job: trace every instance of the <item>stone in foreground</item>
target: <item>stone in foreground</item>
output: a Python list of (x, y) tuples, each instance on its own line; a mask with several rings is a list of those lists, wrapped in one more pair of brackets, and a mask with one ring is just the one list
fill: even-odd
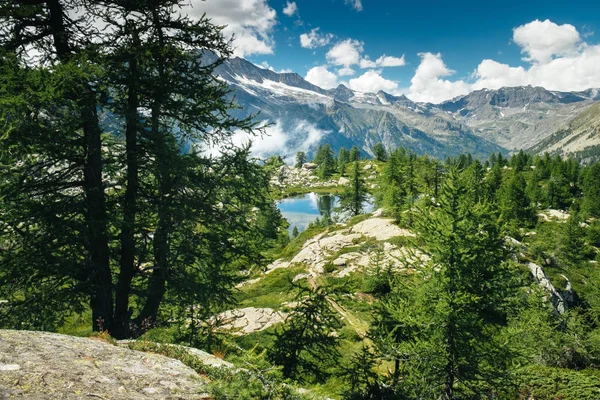
[(0, 399), (99, 399), (205, 399), (206, 382), (193, 370), (177, 360), (155, 354), (141, 352), (115, 346), (103, 341), (44, 332), (0, 330)]

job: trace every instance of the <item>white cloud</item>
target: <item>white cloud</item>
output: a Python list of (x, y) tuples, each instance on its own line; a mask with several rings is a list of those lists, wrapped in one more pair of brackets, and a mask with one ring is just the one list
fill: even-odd
[(369, 68), (373, 68), (377, 67), (377, 63), (371, 60), (367, 57), (360, 59), (359, 65), (361, 69)]
[(291, 2), (287, 1), (286, 4), (286, 5), (283, 10), (283, 13), (288, 16), (291, 17), (298, 12), (298, 8), (295, 2)]
[(307, 81), (325, 89), (335, 88), (339, 85), (336, 74), (329, 71), (326, 66), (318, 66), (310, 69), (307, 73), (305, 77)]
[(377, 66), (384, 67), (393, 67), (404, 66), (406, 65), (405, 56), (400, 57), (400, 58), (392, 56), (387, 56), (384, 54), (376, 60), (376, 62)]
[(457, 81), (453, 82), (439, 78), (452, 75), (456, 72), (447, 67), (444, 63), (439, 53), (435, 54), (427, 52), (428, 53), (420, 53), (421, 61), (411, 81), (408, 97), (415, 101), (438, 103), (456, 96), (468, 93), (471, 89), (470, 85), (463, 81)]
[(274, 69), (267, 61), (263, 61), (257, 65), (264, 69), (268, 69), (269, 70), (274, 71)]
[(337, 72), (338, 76), (350, 76), (355, 74), (355, 73), (354, 69), (347, 67), (343, 67), (345, 68), (338, 69)]
[(323, 34), (319, 33), (319, 28), (314, 28), (307, 34), (300, 34), (300, 42), (302, 47), (312, 49), (324, 46), (330, 43), (333, 38), (334, 34)]
[[(239, 148), (247, 145), (250, 141), (252, 142), (251, 151), (253, 156), (261, 158), (266, 158), (272, 155), (281, 155), (287, 163), (293, 163), (297, 151), (309, 151), (314, 148), (329, 131), (325, 131), (318, 128), (314, 125), (304, 120), (295, 121), (291, 126), (284, 126), (280, 119), (265, 129), (266, 134), (261, 136), (254, 136), (242, 131), (236, 131), (231, 140), (232, 145)], [(205, 148), (210, 154), (217, 155), (226, 149), (224, 148)], [(270, 121), (264, 121), (265, 124)]]
[(361, 58), (361, 54), (363, 51), (363, 44), (359, 40), (347, 39), (337, 43), (326, 53), (326, 58), (328, 62), (334, 65), (346, 67), (350, 67), (352, 65), (358, 64)]
[(479, 89), (497, 89), (503, 87), (509, 87), (530, 85), (543, 87), (549, 90), (566, 91), (578, 91), (600, 87), (600, 45), (590, 45), (582, 41), (581, 36), (572, 25), (558, 25), (548, 20), (541, 22), (537, 20), (514, 29), (513, 42), (520, 46), (525, 60), (531, 63), (526, 66), (512, 66), (489, 59), (482, 60), (473, 73), (473, 81), (468, 82), (464, 80), (451, 81), (443, 78), (455, 73), (444, 64), (440, 54), (421, 53), (421, 62), (416, 71), (407, 94), (412, 100), (437, 103)]
[(542, 21), (536, 20), (513, 29), (513, 41), (521, 47), (521, 53), (526, 55), (523, 60), (542, 64), (550, 62), (554, 56), (569, 56), (575, 54), (577, 50), (577, 45), (582, 39), (574, 26), (569, 24), (558, 25), (549, 20)]
[(359, 63), (360, 68), (365, 68), (388, 67), (395, 67), (402, 66), (406, 65), (405, 56), (400, 57), (400, 58), (392, 56), (387, 56), (384, 54), (375, 61), (370, 60), (368, 56), (361, 59)]
[(345, 0), (345, 4), (350, 6), (354, 9), (359, 12), (363, 10), (363, 8), (361, 0)]
[(268, 5), (267, 0), (191, 0), (191, 8), (186, 7), (183, 11), (194, 17), (200, 17), (204, 12), (216, 25), (225, 25), (224, 34), (228, 37), (235, 34), (234, 55), (242, 57), (254, 54), (272, 54), (274, 48), (273, 29), (277, 21), (276, 11)]
[(353, 90), (363, 92), (376, 92), (380, 90), (394, 94), (398, 92), (398, 85), (395, 81), (388, 80), (382, 77), (379, 71), (373, 70), (369, 70), (360, 76), (349, 80), (349, 87)]

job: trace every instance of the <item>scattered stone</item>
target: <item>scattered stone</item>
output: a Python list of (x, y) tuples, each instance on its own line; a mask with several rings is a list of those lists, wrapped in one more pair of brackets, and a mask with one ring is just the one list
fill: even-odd
[(346, 185), (350, 183), (350, 180), (344, 177), (340, 177), (338, 181), (338, 185), (341, 186)]
[(302, 168), (308, 170), (312, 170), (318, 168), (318, 164), (314, 163), (304, 163), (302, 166)]

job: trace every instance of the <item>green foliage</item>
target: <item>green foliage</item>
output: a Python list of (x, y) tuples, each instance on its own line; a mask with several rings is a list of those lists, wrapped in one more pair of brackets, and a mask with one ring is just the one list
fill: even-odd
[(314, 158), (313, 162), (319, 165), (317, 171), (318, 176), (322, 179), (326, 179), (330, 178), (333, 173), (335, 169), (335, 162), (332, 149), (329, 144), (326, 144), (319, 147)]
[(398, 361), (394, 381), (400, 391), (410, 397), (429, 398), (479, 397), (506, 389), (510, 381), (509, 367), (511, 355), (510, 347), (499, 345), (498, 339), (507, 318), (507, 301), (512, 294), (511, 272), (506, 261), (507, 257), (502, 238), (486, 205), (473, 201), (472, 190), (452, 169), (442, 188), (438, 207), (431, 210), (423, 210), (416, 226), (432, 261), (413, 265), (422, 277), (399, 279), (379, 308), (377, 322), (372, 333), (383, 355)]
[(359, 148), (357, 146), (353, 146), (349, 153), (349, 162), (355, 162), (360, 161), (361, 157), (361, 153)]
[(322, 382), (326, 379), (328, 367), (334, 366), (340, 354), (336, 347), (338, 340), (336, 336), (332, 335), (332, 331), (341, 327), (337, 314), (330, 306), (327, 292), (323, 287), (315, 289), (307, 289), (301, 290), (297, 298), (298, 304), (289, 315), (282, 329), (278, 330), (273, 347), (267, 353), (270, 361), (283, 367), (283, 376), (301, 381), (311, 381)]
[(372, 149), (374, 154), (377, 161), (384, 162), (386, 161), (388, 156), (385, 148), (381, 142), (379, 142)]
[(363, 204), (367, 198), (367, 192), (365, 183), (361, 173), (360, 167), (358, 162), (353, 162), (350, 178), (350, 182), (346, 187), (340, 197), (340, 211), (347, 213), (351, 216), (357, 216), (362, 212)]
[(530, 366), (519, 371), (518, 380), (522, 382), (523, 388), (520, 393), (521, 398), (533, 398), (541, 400), (597, 400), (600, 396), (600, 371), (597, 369), (590, 369), (578, 371), (562, 368), (554, 368), (539, 366)]
[(296, 168), (300, 168), (304, 165), (303, 164), (307, 162), (307, 158), (305, 152), (301, 151), (298, 151), (296, 155)]

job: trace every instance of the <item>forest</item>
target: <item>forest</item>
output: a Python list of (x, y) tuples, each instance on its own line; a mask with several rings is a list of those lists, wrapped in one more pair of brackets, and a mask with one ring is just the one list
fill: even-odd
[[(136, 339), (135, 348), (176, 357), (212, 378), (211, 397), (221, 399), (293, 399), (316, 398), (380, 399), (600, 399), (600, 162), (588, 165), (548, 154), (492, 154), (484, 161), (467, 154), (442, 160), (374, 143), (369, 157), (357, 147), (334, 152), (329, 144), (320, 145), (313, 160), (315, 181), (342, 180), (346, 184), (324, 188), (340, 195), (339, 209), (351, 218), (343, 221), (320, 217), (304, 231), (289, 235), (276, 201), (289, 194), (312, 191), (306, 187), (272, 188), (285, 168), (282, 158), (255, 159), (250, 144), (237, 148), (231, 138), (238, 131), (261, 136), (266, 128), (254, 118), (233, 118), (237, 105), (227, 85), (212, 74), (215, 68), (232, 55), (231, 43), (208, 18), (192, 19), (177, 12), (182, 0), (111, 0), (92, 2), (76, 0), (32, 0), (0, 4), (0, 328), (56, 332), (79, 336), (100, 335), (111, 340)], [(316, 238), (347, 234), (372, 217), (362, 211), (368, 196), (401, 235), (381, 240), (363, 236), (328, 255), (321, 272), (311, 275), (312, 267), (292, 260)], [(246, 336), (220, 330), (219, 314), (238, 306), (269, 307), (286, 313), (284, 322)], [(198, 347), (243, 366), (243, 372), (226, 373), (203, 366), (161, 343)], [(368, 254), (367, 265), (342, 276), (334, 259), (355, 252)], [(297, 153), (295, 169), (301, 170), (309, 158), (305, 152)], [(386, 256), (389, 249), (401, 249), (396, 266)], [(265, 272), (278, 259), (290, 266)]]

